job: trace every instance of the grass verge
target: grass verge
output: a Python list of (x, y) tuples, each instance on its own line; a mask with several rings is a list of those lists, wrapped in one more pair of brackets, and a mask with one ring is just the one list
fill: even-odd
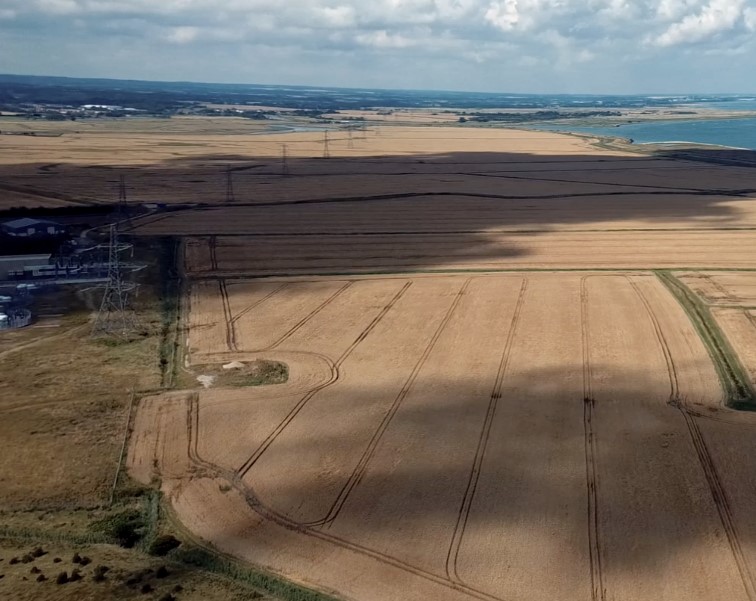
[(216, 550), (200, 541), (184, 528), (167, 506), (162, 516), (165, 527), (174, 529), (179, 537), (189, 543), (172, 552), (169, 558), (188, 566), (193, 566), (217, 575), (224, 576), (282, 601), (337, 601), (336, 597), (317, 591), (303, 587), (272, 574), (246, 564)]
[(746, 411), (756, 411), (756, 396), (746, 372), (735, 352), (705, 303), (691, 290), (670, 272), (665, 270), (658, 270), (654, 273), (676, 298), (688, 315), (709, 353), (726, 394), (726, 403), (729, 408)]

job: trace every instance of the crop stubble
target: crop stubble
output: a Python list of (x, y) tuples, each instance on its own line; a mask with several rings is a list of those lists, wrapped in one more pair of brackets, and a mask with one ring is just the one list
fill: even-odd
[[(235, 318), (237, 352), (223, 345), (224, 334), (192, 339), (193, 355), (221, 360), (252, 356), (268, 347), (267, 357), (286, 356), (293, 367), (305, 356), (324, 357), (322, 380), (299, 383), (296, 368), (284, 389), (200, 391), (193, 410), (194, 459), (218, 480), (180, 478), (179, 471), (159, 467), (165, 488), (186, 525), (220, 548), (292, 578), (354, 598), (509, 599), (754, 599), (749, 563), (754, 551), (747, 513), (755, 478), (731, 460), (733, 437), (753, 438), (748, 422), (724, 408), (712, 361), (681, 307), (652, 274), (513, 273), (447, 276), (344, 277), (335, 279), (227, 282), (226, 310), (218, 281), (194, 283), (192, 311), (213, 311), (222, 331)], [(186, 453), (186, 435), (157, 437), (154, 433), (134, 439), (131, 455), (148, 457), (174, 438), (181, 451), (157, 453), (158, 465)], [(185, 417), (170, 421), (169, 427), (186, 429), (186, 409), (172, 404)], [(289, 288), (289, 305), (284, 312), (276, 299)], [(210, 314), (190, 323), (208, 323)]]

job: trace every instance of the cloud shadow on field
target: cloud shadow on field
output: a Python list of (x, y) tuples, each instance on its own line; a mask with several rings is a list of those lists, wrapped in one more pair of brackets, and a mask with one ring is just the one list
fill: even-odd
[[(267, 264), (280, 273), (348, 272), (353, 265), (364, 271), (390, 269), (429, 269), (477, 263), (493, 267), (498, 259), (528, 257), (528, 242), (557, 231), (674, 230), (756, 228), (756, 211), (751, 214), (750, 201), (756, 202), (756, 170), (745, 168), (744, 152), (695, 149), (697, 162), (681, 159), (694, 151), (661, 151), (655, 156), (634, 156), (465, 152), (382, 156), (287, 159), (288, 177), (282, 174), (282, 158), (220, 154), (168, 160), (151, 165), (123, 167), (56, 164), (6, 167), (2, 185), (11, 195), (22, 193), (99, 203), (115, 200), (119, 175), (126, 175), (131, 203), (191, 204), (195, 206), (141, 218), (135, 231), (140, 234), (214, 236), (223, 270), (223, 254), (234, 258), (226, 267), (233, 272), (258, 271)], [(225, 203), (228, 165), (232, 171), (233, 202)], [(585, 254), (602, 252), (586, 241)]]
[[(488, 439), (483, 437), (489, 400), (473, 382), (419, 380), (406, 396), (370, 454), (364, 457), (382, 415), (368, 405), (385, 392), (368, 384), (353, 390), (351, 410), (329, 407), (328, 393), (319, 393), (308, 402), (308, 413), (322, 403), (324, 417), (341, 411), (339, 419), (323, 418), (300, 436), (279, 435), (247, 477), (264, 505), (295, 521), (320, 513), (332, 519), (313, 528), (432, 573), (442, 574), (456, 526), (464, 529), (458, 563), (473, 578), (468, 558), (488, 556), (493, 577), (506, 579), (510, 569), (517, 578), (547, 570), (571, 572), (587, 582), (590, 578), (589, 522), (596, 515), (599, 552), (611, 599), (613, 583), (646, 577), (657, 585), (678, 586), (669, 581), (684, 562), (699, 558), (711, 564), (701, 572), (705, 578), (716, 576), (723, 565), (734, 568), (734, 560), (706, 470), (698, 455), (685, 417), (660, 390), (657, 396), (644, 384), (648, 375), (628, 368), (620, 373), (614, 368), (615, 382), (604, 383), (612, 393), (598, 392), (589, 408), (573, 383), (582, 376), (557, 368), (523, 370), (504, 380), (501, 398), (496, 401)], [(756, 449), (756, 422), (743, 421), (725, 410), (705, 409), (706, 416), (693, 419), (703, 434), (720, 483), (726, 492), (727, 508), (738, 544), (747, 550), (756, 544), (756, 529), (750, 515), (748, 492), (756, 487), (749, 450)], [(744, 450), (741, 464), (728, 464), (723, 451), (734, 443)], [(336, 500), (351, 476), (356, 483), (339, 505)], [(375, 415), (368, 428), (355, 427), (364, 413)], [(515, 592), (490, 586), (499, 598), (509, 598)], [(470, 495), (469, 514), (462, 520), (465, 495)], [(594, 438), (595, 446), (588, 452), (587, 430)], [(423, 394), (423, 387), (431, 384), (438, 394)], [(488, 591), (485, 582), (468, 582), (471, 586)], [(593, 511), (589, 504), (591, 486), (596, 491)], [(475, 475), (476, 453), (480, 453), (479, 474)], [(332, 500), (339, 510), (327, 514)], [(218, 431), (218, 444), (223, 445), (224, 433)], [(596, 369), (603, 372), (599, 356)]]
[[(322, 159), (289, 158), (286, 178), (279, 158), (211, 154), (132, 168), (73, 165), (24, 165), (0, 168), (0, 190), (61, 200), (61, 187), (68, 199), (97, 202), (113, 197), (119, 174), (126, 174), (131, 201), (197, 205), (143, 217), (134, 230), (138, 235), (190, 235), (205, 239), (222, 271), (224, 260), (234, 260), (233, 272), (253, 274), (273, 260), (285, 272), (429, 269), (528, 256), (524, 241), (563, 231), (666, 230), (756, 228), (756, 170), (732, 164), (731, 151), (697, 151), (699, 162), (681, 159), (680, 151), (663, 151), (656, 156), (562, 155), (481, 152)], [(719, 557), (730, 552), (711, 486), (688, 422), (663, 394), (649, 396), (646, 373), (629, 369), (616, 374), (611, 394), (595, 394), (595, 405), (586, 406), (581, 388), (569, 393), (549, 385), (564, 380), (564, 368), (522, 370), (515, 380), (506, 379), (495, 409), (465, 527), (477, 532), (501, 532), (502, 546), (491, 554), (495, 561), (505, 553), (513, 565), (519, 562), (517, 540), (505, 538), (512, 530), (545, 542), (544, 550), (557, 550), (589, 579), (588, 534), (590, 520), (588, 463), (594, 464), (598, 537), (607, 573), (659, 576), (662, 564), (679, 565), (677, 554), (689, 551)], [(434, 382), (442, 393), (418, 403), (411, 389), (365, 464), (364, 472), (329, 523), (331, 532), (358, 531), (365, 545), (389, 554), (411, 553), (410, 535), (417, 534), (420, 546), (432, 536), (442, 559), (448, 551), (470, 481), (491, 398), (480, 396), (470, 381)], [(297, 514), (308, 504), (336, 498), (368, 446), (377, 424), (362, 430), (350, 426), (350, 417), (382, 392), (367, 382), (347, 393), (354, 406), (304, 437), (279, 437), (261, 459), (275, 458), (274, 493), (257, 492), (273, 510)], [(716, 467), (741, 547), (754, 548), (756, 538), (747, 494), (727, 483), (742, 481), (742, 491), (756, 490), (756, 470), (746, 469), (755, 453), (743, 452), (739, 462), (724, 462), (717, 453), (734, 441), (756, 452), (756, 429), (741, 425), (709, 427), (713, 421), (696, 417)], [(232, 167), (233, 202), (225, 203), (227, 164)], [(373, 512), (360, 511), (354, 504), (364, 489)], [(596, 445), (586, 451), (587, 411)], [(586, 256), (598, 252), (586, 236), (582, 249)], [(712, 552), (711, 531), (720, 542)], [(532, 569), (548, 569), (533, 558)], [(396, 511), (384, 511), (387, 503), (396, 503)], [(201, 275), (212, 275), (213, 265)]]

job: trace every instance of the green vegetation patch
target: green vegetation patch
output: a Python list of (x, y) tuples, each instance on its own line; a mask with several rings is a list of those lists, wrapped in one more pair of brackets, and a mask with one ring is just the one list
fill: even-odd
[(193, 369), (195, 373), (210, 383), (211, 387), (245, 387), (281, 384), (288, 381), (289, 373), (288, 365), (281, 362), (265, 360), (257, 360), (246, 362), (239, 361), (221, 365), (217, 364), (197, 366)]
[(727, 396), (726, 403), (728, 407), (738, 410), (756, 411), (756, 394), (751, 385), (750, 380), (737, 355), (711, 313), (708, 306), (689, 288), (669, 271), (661, 270), (655, 272), (657, 276), (673, 294), (687, 313), (708, 351)]

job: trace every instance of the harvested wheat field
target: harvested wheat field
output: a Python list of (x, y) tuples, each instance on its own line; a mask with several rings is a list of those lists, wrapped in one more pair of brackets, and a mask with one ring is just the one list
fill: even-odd
[(194, 280), (189, 297), (187, 353), (188, 365), (268, 358), (290, 364), (289, 382), (277, 386), (207, 390), (149, 397), (141, 401), (128, 458), (131, 475), (147, 484), (157, 475), (178, 517), (192, 532), (224, 551), (293, 580), (350, 600), (411, 600), (608, 599), (726, 601), (755, 599), (756, 527), (750, 514), (756, 481), (750, 458), (756, 450), (756, 421), (726, 407), (727, 393), (718, 376), (720, 357), (710, 351), (668, 281), (647, 271), (524, 272)]
[[(752, 413), (756, 375), (756, 329), (750, 313), (756, 305), (756, 281), (747, 272), (756, 264), (756, 171), (747, 168), (686, 161), (670, 155), (599, 149), (586, 139), (518, 130), (387, 126), (329, 133), (329, 159), (323, 158), (324, 132), (216, 138), (232, 150), (233, 198), (226, 204), (216, 190), (227, 185), (218, 154), (165, 160), (159, 169), (174, 192), (167, 201), (205, 196), (197, 206), (143, 216), (131, 224), (132, 235), (181, 237), (188, 289), (184, 312), (186, 370), (264, 359), (289, 365), (287, 383), (260, 387), (217, 387), (145, 397), (140, 404), (128, 457), (131, 474), (145, 484), (157, 477), (173, 508), (188, 530), (224, 552), (339, 598), (365, 601), (402, 600), (756, 601), (756, 523), (749, 514), (756, 492), (756, 420)], [(180, 171), (190, 165), (203, 181), (187, 196)], [(283, 171), (281, 145), (286, 143), (288, 163)]]
[[(744, 167), (702, 164), (638, 151), (633, 147), (611, 150), (594, 146), (595, 140), (552, 133), (496, 128), (383, 125), (371, 122), (364, 132), (333, 124), (327, 133), (323, 125), (285, 120), (282, 132), (248, 119), (179, 117), (171, 119), (143, 119), (56, 123), (4, 122), (3, 131), (17, 135), (0, 135), (0, 198), (3, 206), (50, 206), (111, 204), (117, 200), (119, 177), (126, 177), (129, 203), (148, 203), (226, 205), (227, 172), (232, 172), (232, 203), (238, 206), (352, 199), (365, 200), (458, 196), (466, 203), (487, 198), (499, 207), (517, 200), (532, 200), (542, 211), (556, 209), (563, 216), (565, 200), (600, 209), (602, 223), (635, 217), (647, 227), (666, 227), (652, 224), (658, 219), (717, 226), (754, 226), (753, 209), (744, 200), (756, 196), (756, 171)], [(479, 219), (492, 210), (491, 202), (476, 211)], [(527, 227), (528, 219), (514, 221)], [(578, 215), (591, 214), (579, 208)]]

